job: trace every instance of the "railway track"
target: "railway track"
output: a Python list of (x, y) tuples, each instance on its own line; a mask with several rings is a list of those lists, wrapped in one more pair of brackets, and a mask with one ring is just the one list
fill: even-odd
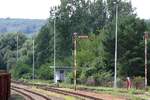
[(11, 90), (15, 91), (20, 94), (21, 94), (26, 97), (30, 99), (31, 100), (52, 100), (46, 96), (43, 95), (39, 93), (35, 92), (32, 91), (27, 89), (15, 86), (13, 86), (12, 85)]
[(126, 98), (119, 97), (115, 97), (108, 94), (109, 95), (105, 94), (101, 94), (90, 91), (82, 90), (75, 91), (71, 90), (66, 90), (62, 88), (53, 87), (46, 85), (30, 84), (29, 84), (22, 82), (12, 82), (18, 84), (22, 84), (26, 86), (32, 86), (34, 85), (36, 88), (41, 89), (47, 91), (54, 92), (60, 94), (71, 96), (82, 99), (83, 100), (113, 100), (111, 99), (116, 100), (126, 100)]
[(73, 91), (75, 92), (63, 90), (55, 88), (49, 87), (36, 87), (47, 91), (49, 91), (54, 92), (60, 94), (72, 96), (81, 98), (82, 97), (88, 99), (92, 100), (90, 99), (95, 100), (104, 100), (98, 97), (92, 96), (87, 94), (83, 94), (79, 92), (77, 92)]
[[(52, 87), (40, 85), (33, 85), (40, 89), (48, 91), (53, 92), (60, 94), (72, 96), (78, 98), (90, 99), (91, 100), (91, 99), (94, 100), (104, 100), (99, 98), (99, 97), (92, 96), (85, 94), (80, 94), (82, 93), (68, 91), (59, 89)], [(19, 83), (21, 82), (18, 83), (17, 81), (17, 84), (22, 84), (30, 86), (33, 86), (29, 84)], [(16, 85), (16, 82), (15, 83)], [(18, 87), (17, 86), (17, 88), (18, 88)], [(28, 91), (28, 90), (27, 89), (27, 91)]]
[(30, 100), (36, 100), (29, 95), (25, 93), (14, 88), (12, 88), (10, 89), (14, 91), (19, 94), (20, 94), (24, 97), (29, 99)]

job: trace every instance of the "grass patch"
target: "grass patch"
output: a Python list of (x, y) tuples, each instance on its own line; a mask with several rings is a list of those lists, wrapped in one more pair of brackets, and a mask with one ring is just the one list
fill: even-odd
[(50, 85), (51, 84), (52, 86), (53, 82), (49, 80), (37, 80), (39, 79), (32, 80), (22, 79), (18, 80), (21, 81), (25, 83), (34, 84), (46, 85)]
[(21, 96), (17, 94), (12, 94), (10, 98), (8, 99), (11, 100), (25, 100), (24, 97)]
[[(104, 93), (116, 96), (127, 97), (128, 100), (146, 100), (148, 97), (145, 96), (144, 98), (144, 95), (145, 91), (143, 90), (132, 89), (128, 90), (123, 88), (118, 88), (104, 87), (92, 86), (78, 85), (77, 84), (77, 88), (83, 90), (81, 89), (85, 90), (89, 90), (99, 93)], [(73, 89), (73, 85), (69, 84), (65, 84), (63, 83), (58, 86), (65, 88), (69, 88)], [(142, 98), (138, 96), (135, 95), (142, 95)]]

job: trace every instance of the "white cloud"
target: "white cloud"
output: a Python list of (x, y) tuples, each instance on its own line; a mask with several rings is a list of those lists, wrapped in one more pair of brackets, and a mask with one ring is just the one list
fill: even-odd
[(4, 18), (8, 17), (15, 18), (27, 18), (40, 19), (44, 19), (49, 17), (49, 11), (51, 6), (57, 5), (59, 4), (59, 0), (0, 0), (0, 18)]

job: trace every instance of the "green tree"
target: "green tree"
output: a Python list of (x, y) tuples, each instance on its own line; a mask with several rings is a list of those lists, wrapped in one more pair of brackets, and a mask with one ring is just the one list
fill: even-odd
[(36, 44), (35, 49), (36, 63), (37, 67), (41, 66), (43, 64), (52, 62), (53, 52), (53, 28), (51, 24), (45, 24), (47, 25), (43, 26), (37, 37), (35, 41), (36, 41), (35, 44), (36, 42), (35, 46)]
[[(105, 79), (105, 81), (107, 81), (111, 79), (111, 74), (112, 76), (111, 70), (107, 68), (106, 62), (107, 58), (106, 58), (107, 56), (105, 55), (107, 55), (105, 51), (104, 52), (104, 47), (103, 42), (105, 39), (105, 34), (101, 34), (97, 36), (93, 36), (91, 37), (96, 37), (92, 40), (79, 40), (78, 52), (77, 61), (79, 69), (78, 75), (79, 75), (81, 80), (79, 81), (85, 80), (86, 80), (86, 81), (92, 77), (94, 79), (95, 83), (95, 84), (100, 85), (101, 83), (102, 85), (101, 80)], [(103, 32), (102, 30), (101, 32)]]
[[(17, 51), (16, 53), (17, 49), (17, 34), (15, 33), (10, 33), (2, 35), (1, 34), (0, 41), (0, 58), (1, 56), (0, 66), (2, 66), (6, 68), (13, 67), (16, 63), (16, 57)], [(19, 34), (18, 37), (19, 37), (18, 46), (19, 50), (21, 48), (23, 44), (26, 39), (26, 36), (22, 34)], [(20, 52), (19, 55), (20, 57)]]
[(23, 63), (20, 61), (18, 61), (17, 65), (11, 69), (11, 73), (13, 78), (16, 79), (26, 78), (31, 79), (32, 75), (31, 77), (32, 73), (31, 75), (32, 71), (32, 68), (27, 65), (28, 64)]
[[(133, 15), (132, 16), (128, 16), (122, 17), (119, 19), (118, 30), (118, 66), (119, 74), (125, 76), (133, 76), (144, 75), (144, 69), (143, 65), (144, 57), (143, 51), (144, 53), (143, 40), (144, 32), (146, 29), (146, 25), (144, 22), (144, 20), (140, 20), (139, 18), (135, 18), (137, 17)], [(115, 22), (111, 22), (113, 23), (109, 26), (107, 28), (108, 31), (104, 34), (107, 34), (107, 38), (105, 42), (104, 43), (106, 48), (104, 49), (109, 53), (108, 58), (108, 62), (107, 62), (112, 70), (114, 69), (114, 44), (115, 38), (114, 33), (115, 33), (112, 28), (115, 27), (115, 24), (112, 24)]]
[(39, 79), (48, 80), (52, 80), (53, 78), (53, 69), (52, 69), (48, 66), (51, 65), (47, 63), (47, 64), (42, 65), (37, 71), (39, 72), (37, 72), (38, 74), (37, 75)]

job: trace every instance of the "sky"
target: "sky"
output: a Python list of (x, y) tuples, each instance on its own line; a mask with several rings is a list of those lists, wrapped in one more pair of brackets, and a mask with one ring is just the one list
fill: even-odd
[(23, 18), (38, 19), (45, 19), (49, 17), (49, 11), (51, 6), (57, 5), (59, 4), (59, 0), (0, 0), (0, 18), (5, 18), (9, 17), (12, 18)]
[[(57, 5), (61, 4), (60, 3), (59, 0), (0, 0), (0, 18), (21, 18), (38, 19), (45, 19), (49, 17), (49, 13), (50, 7)], [(150, 0), (131, 0), (131, 1), (133, 5), (136, 9), (136, 11), (139, 17), (143, 19), (150, 19), (150, 12), (149, 14), (150, 6)]]
[(133, 7), (137, 8), (136, 9), (136, 11), (139, 17), (143, 19), (150, 19), (150, 0), (131, 0)]

